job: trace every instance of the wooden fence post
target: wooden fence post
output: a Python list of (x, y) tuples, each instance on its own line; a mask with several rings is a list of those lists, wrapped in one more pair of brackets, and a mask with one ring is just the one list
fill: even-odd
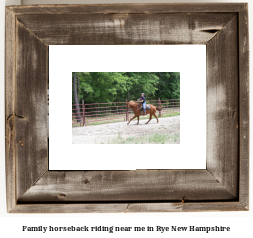
[(85, 120), (85, 107), (84, 100), (82, 100), (83, 116), (83, 126), (86, 125)]
[[(128, 113), (128, 107), (126, 103), (126, 120), (127, 122), (129, 118)], [(127, 104), (127, 100), (126, 98), (126, 102)]]
[[(161, 110), (161, 101), (159, 97), (159, 107)], [(161, 111), (159, 111), (159, 117), (161, 117)]]
[(95, 109), (96, 121), (97, 119), (97, 112), (98, 114), (97, 109), (97, 104), (95, 102)]

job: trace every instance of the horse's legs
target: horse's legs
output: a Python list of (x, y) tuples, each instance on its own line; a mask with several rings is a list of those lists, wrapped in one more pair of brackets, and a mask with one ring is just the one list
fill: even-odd
[(137, 124), (139, 124), (139, 115), (138, 118), (137, 116), (138, 120)]
[(159, 121), (157, 117), (156, 114), (153, 115), (156, 117), (157, 121), (158, 124)]
[(150, 117), (149, 121), (144, 124), (148, 124), (151, 119), (152, 119), (152, 115), (150, 113)]
[(128, 125), (136, 116), (135, 116), (126, 124)]

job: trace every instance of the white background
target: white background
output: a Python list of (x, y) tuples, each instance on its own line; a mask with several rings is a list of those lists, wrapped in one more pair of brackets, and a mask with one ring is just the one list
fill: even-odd
[[(206, 45), (151, 45), (147, 46), (143, 45), (137, 46), (136, 45), (82, 46), (77, 45), (71, 46), (67, 46), (51, 45), (49, 49), (49, 141), (49, 170), (122, 170), (145, 169), (206, 169), (206, 163)], [(154, 145), (156, 144), (136, 145), (78, 144), (72, 144), (72, 72), (180, 72), (180, 144)], [(59, 91), (59, 80), (61, 85)], [(199, 106), (194, 108), (194, 104)], [(137, 122), (131, 121), (132, 124)]]
[[(217, 238), (230, 237), (252, 237), (253, 208), (252, 205), (253, 198), (252, 187), (253, 182), (251, 174), (250, 179), (250, 212), (221, 212), (167, 213), (148, 213), (106, 214), (6, 214), (5, 174), (5, 151), (4, 124), (5, 120), (4, 111), (4, 26), (4, 9), (5, 5), (20, 4), (20, 0), (7, 0), (0, 3), (1, 19), (0, 31), (1, 33), (0, 41), (1, 49), (0, 67), (1, 77), (0, 82), (1, 94), (0, 107), (1, 113), (0, 122), (0, 132), (1, 136), (0, 151), (0, 202), (0, 220), (1, 228), (0, 232), (3, 237), (11, 236), (16, 237), (43, 237), (55, 237), (55, 234), (51, 235), (28, 233), (21, 233), (21, 225), (49, 225), (53, 226), (62, 225), (105, 225), (109, 224), (122, 226), (127, 225), (171, 225), (173, 224), (179, 226), (195, 224), (196, 225), (231, 225), (232, 231), (226, 234), (220, 233), (202, 234), (204, 233), (186, 233), (190, 237), (213, 237)], [(109, 0), (105, 1), (101, 0), (89, 0), (83, 1), (79, 0), (57, 0), (46, 1), (38, 0), (36, 1), (28, 0), (23, 2), (33, 4), (49, 3), (97, 3), (101, 2), (108, 3), (116, 2), (120, 3), (135, 2), (156, 2), (153, 0), (134, 1), (120, 0)], [(250, 45), (253, 44), (252, 36), (253, 24), (252, 19), (253, 9), (253, 5), (252, 1), (238, 0), (225, 0), (217, 1), (207, 0), (210, 2), (249, 2), (249, 17), (250, 39)], [(162, 234), (161, 237), (182, 237), (185, 233), (180, 233), (174, 234), (170, 233), (168, 234)], [(132, 237), (154, 237), (154, 235), (140, 234), (131, 234)], [(61, 237), (78, 236), (67, 233), (60, 233)], [(176, 1), (179, 2), (206, 2), (208, 1), (189, 0), (191, 1)], [(253, 107), (253, 101), (251, 96), (250, 110), (252, 111)], [(177, 2), (168, 0), (159, 0), (159, 2)], [(89, 234), (90, 237), (100, 235), (97, 233)], [(250, 91), (253, 91), (253, 84), (250, 82)], [(121, 237), (129, 237), (129, 234), (121, 234)], [(250, 135), (252, 135), (253, 126), (250, 126)], [(252, 175), (252, 163), (251, 161), (250, 166), (250, 172)], [(253, 141), (250, 139), (250, 147), (252, 148)], [(253, 66), (251, 63), (250, 70), (252, 72)], [(249, 159), (252, 160), (252, 152)], [(80, 238), (85, 236), (81, 233)], [(109, 234), (103, 233), (104, 237)], [(253, 55), (250, 53), (251, 60)], [(253, 117), (250, 122), (252, 125)]]

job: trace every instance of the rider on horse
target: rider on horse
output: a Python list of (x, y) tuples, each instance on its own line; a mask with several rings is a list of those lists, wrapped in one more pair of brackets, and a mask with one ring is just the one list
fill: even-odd
[[(131, 109), (130, 108), (134, 111), (134, 117), (131, 118), (127, 124), (129, 124), (133, 119), (137, 117), (138, 121), (137, 124), (139, 124), (139, 117), (141, 114), (140, 102), (142, 103), (144, 111), (144, 116), (146, 113), (146, 103), (144, 94), (142, 92), (141, 98), (136, 101), (138, 102), (132, 101), (126, 102), (127, 106), (127, 109)], [(159, 111), (161, 111), (161, 108), (156, 107), (151, 104), (149, 104), (149, 108), (147, 110), (147, 114), (150, 114), (149, 121), (145, 123), (147, 124), (152, 118), (153, 115), (157, 120), (157, 124), (159, 121), (155, 113), (156, 113), (157, 109)]]
[(141, 98), (137, 100), (137, 102), (141, 102), (142, 104), (143, 111), (143, 115), (147, 114), (146, 113), (146, 103), (144, 93), (142, 93), (141, 96)]

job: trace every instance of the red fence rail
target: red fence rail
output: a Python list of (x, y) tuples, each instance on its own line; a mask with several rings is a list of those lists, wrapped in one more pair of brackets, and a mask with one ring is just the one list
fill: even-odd
[[(84, 103), (80, 104), (72, 104), (72, 124), (83, 126), (88, 125), (93, 122), (110, 121), (114, 121), (121, 120), (128, 121), (134, 114), (132, 110), (127, 108), (126, 102), (99, 103), (85, 104)], [(171, 99), (167, 100), (151, 100), (147, 101), (147, 104), (151, 104), (157, 107), (162, 108), (162, 111), (157, 111), (158, 116), (161, 117), (166, 114), (168, 114), (176, 112), (180, 112), (180, 99)]]

